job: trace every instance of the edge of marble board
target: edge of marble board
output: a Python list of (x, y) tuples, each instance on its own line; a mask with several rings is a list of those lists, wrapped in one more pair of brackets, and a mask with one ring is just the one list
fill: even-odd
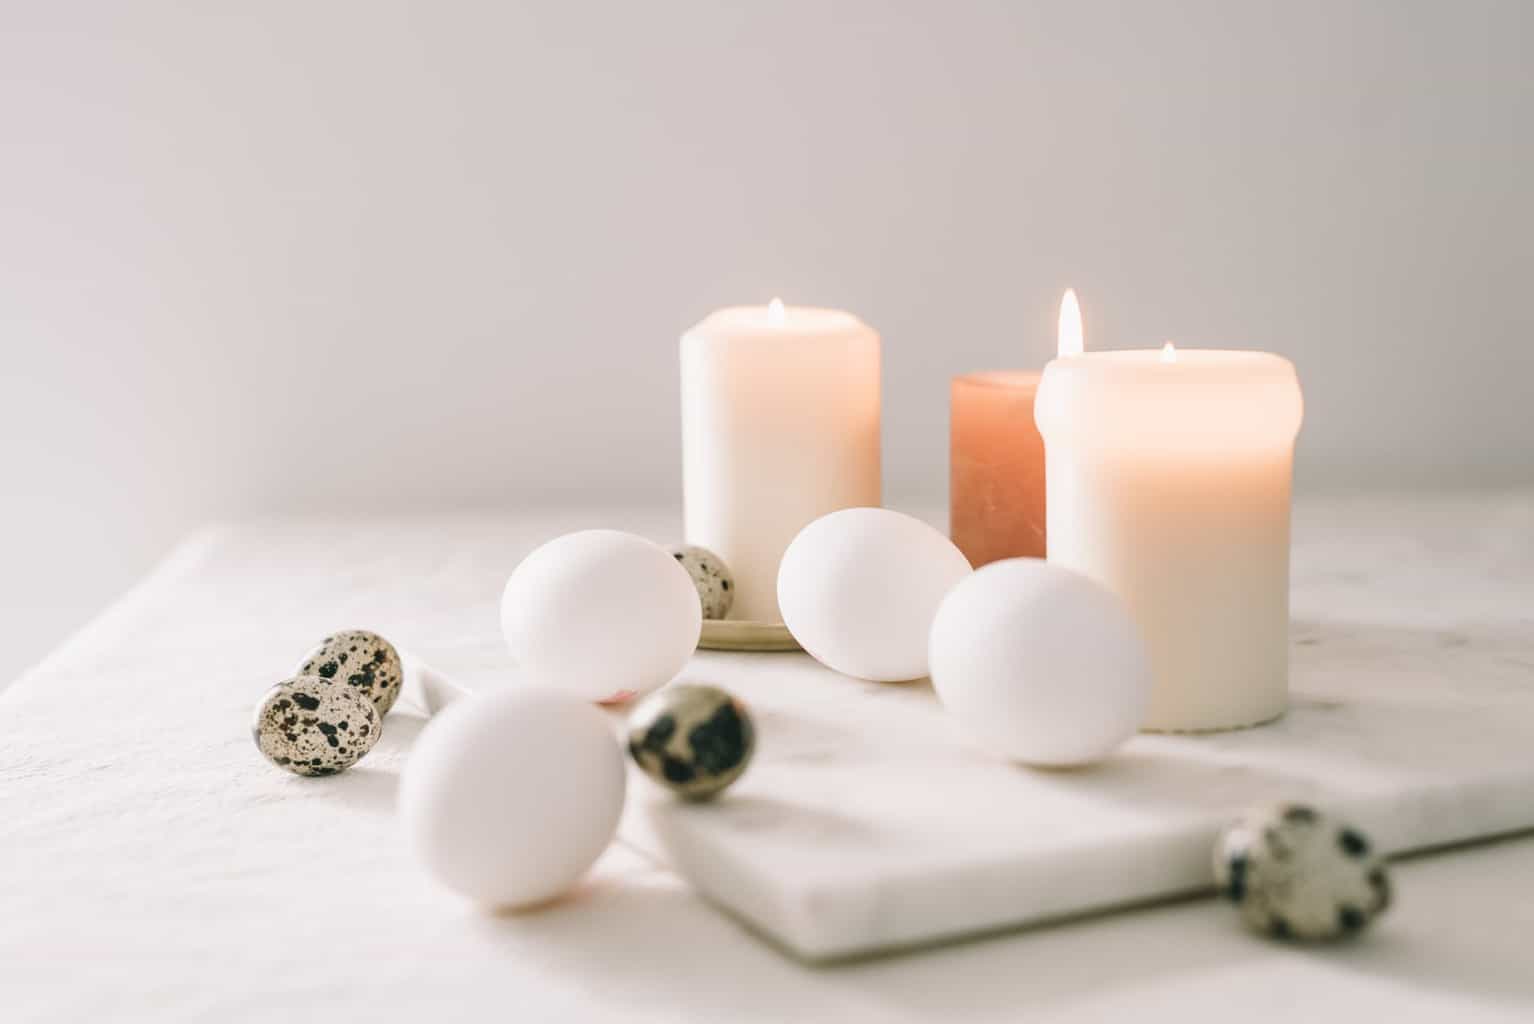
[[(1214, 892), (1210, 851), (1228, 815), (1214, 812), (1199, 822), (1171, 824), (1131, 839), (1085, 845), (1073, 856), (1018, 857), (921, 874), (919, 899), (912, 905), (906, 887), (919, 876), (895, 877), (875, 896), (812, 884), (785, 883), (735, 855), (711, 818), (723, 804), (681, 804), (658, 793), (645, 800), (626, 832), (641, 848), (647, 846), (710, 903), (791, 956), (810, 964), (827, 964), (909, 952), (1001, 933), (1128, 911)], [(1382, 851), (1392, 856), (1488, 840), (1534, 829), (1534, 767), (1476, 783), (1477, 799), (1466, 802), (1463, 785), (1452, 783), (1411, 792), (1334, 800), (1319, 791), (1304, 796), (1371, 833)], [(1121, 871), (1127, 861), (1139, 870)]]

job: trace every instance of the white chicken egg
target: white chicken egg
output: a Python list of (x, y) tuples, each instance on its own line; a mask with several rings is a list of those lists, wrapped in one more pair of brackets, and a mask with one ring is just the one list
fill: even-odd
[(922, 677), (928, 674), (927, 638), (938, 607), (947, 591), (972, 571), (966, 558), (946, 536), (918, 519), (882, 508), (853, 508), (833, 512), (810, 523), (792, 541), (781, 560), (778, 578), (778, 598), (785, 625), (803, 648), (826, 666), (851, 676), (878, 681), (903, 681)]
[(616, 530), (589, 530), (564, 535), (537, 548), (519, 564), (506, 584), (501, 606), (502, 631), (511, 653), (529, 682), (570, 692), (591, 701), (612, 701), (652, 691), (676, 676), (696, 648), (703, 623), (700, 602), (691, 577), (669, 552), (641, 537)]
[(1081, 765), (1102, 759), (1139, 729), (1146, 711), (1150, 682), (1149, 661), (1140, 631), (1122, 600), (1085, 576), (1038, 559), (1020, 558), (990, 563), (959, 584), (944, 599), (931, 628), (930, 659), (932, 682), (941, 702), (966, 734), (990, 751), (1008, 759), (1045, 766)]
[(543, 903), (567, 891), (599, 857), (614, 836), (626, 793), (624, 756), (607, 717), (590, 704), (568, 694), (544, 689), (498, 689), (465, 696), (435, 716), (417, 739), (404, 772), (398, 801), (402, 823), (414, 856), (439, 883), (485, 907), (517, 908)]

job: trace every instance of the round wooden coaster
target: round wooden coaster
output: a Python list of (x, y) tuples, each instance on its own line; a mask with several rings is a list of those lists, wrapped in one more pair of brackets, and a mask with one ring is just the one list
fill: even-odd
[(726, 651), (759, 652), (797, 651), (801, 649), (788, 630), (781, 622), (768, 622), (737, 620), (704, 620), (698, 647), (702, 649)]

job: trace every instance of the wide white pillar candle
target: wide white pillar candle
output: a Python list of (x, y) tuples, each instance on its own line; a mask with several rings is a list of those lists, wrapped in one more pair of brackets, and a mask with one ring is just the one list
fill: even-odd
[(1046, 446), (1047, 559), (1083, 573), (1124, 597), (1145, 635), (1154, 682), (1144, 727), (1154, 731), (1205, 731), (1253, 725), (1282, 715), (1287, 703), (1290, 516), (1293, 447), (1302, 420), (1302, 399), (1293, 365), (1279, 356), (1256, 352), (1171, 349), (1159, 351), (1101, 352), (1063, 356), (1047, 365), (1036, 397), (1035, 416)]
[(847, 312), (783, 306), (775, 301), (770, 307), (732, 307), (710, 315), (680, 339), (686, 542), (714, 550), (732, 569), (737, 587), (730, 618), (780, 622), (776, 593), (777, 572), (784, 550), (805, 524), (841, 508), (881, 505), (880, 430), (880, 341), (877, 333)]

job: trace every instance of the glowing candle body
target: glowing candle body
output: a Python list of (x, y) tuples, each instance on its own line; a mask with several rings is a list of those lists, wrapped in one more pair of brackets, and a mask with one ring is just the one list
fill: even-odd
[(1290, 501), (1293, 447), (1302, 418), (1302, 399), (1291, 363), (1263, 352), (1167, 350), (1065, 355), (1046, 366), (1034, 409), (1047, 452), (1049, 560), (1096, 579), (1125, 598), (1145, 634), (1154, 679), (1145, 728), (1156, 731), (1205, 731), (1253, 725), (1281, 715), (1287, 706)]
[(1034, 401), (1040, 378), (1039, 372), (997, 371), (962, 375), (952, 379), (950, 397), (950, 536), (975, 568), (1010, 557), (1044, 557), (1046, 537), (1044, 447), (1034, 420)]
[(741, 307), (716, 311), (681, 338), (681, 358), (685, 534), (687, 542), (714, 550), (732, 569), (737, 587), (730, 618), (780, 622), (776, 593), (777, 571), (784, 551), (802, 527), (825, 514), (842, 508), (881, 505), (880, 428), (880, 341), (876, 332), (844, 311), (775, 306)]

